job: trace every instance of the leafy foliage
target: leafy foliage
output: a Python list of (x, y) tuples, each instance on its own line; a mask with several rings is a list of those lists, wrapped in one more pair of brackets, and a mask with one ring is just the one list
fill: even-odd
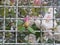
[(10, 8), (11, 11), (9, 11), (9, 8), (5, 8), (6, 13), (5, 11), (6, 18), (7, 17), (16, 17), (16, 15), (14, 11), (14, 8)]
[(0, 8), (0, 16), (3, 17), (4, 17), (4, 8)]

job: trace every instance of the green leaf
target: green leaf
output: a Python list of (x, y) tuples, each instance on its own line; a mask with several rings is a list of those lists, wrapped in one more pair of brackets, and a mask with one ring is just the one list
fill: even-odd
[(23, 31), (25, 30), (25, 27), (23, 25), (24, 22), (22, 20), (18, 20), (18, 24), (17, 22), (18, 26), (18, 30)]
[(18, 20), (18, 23), (16, 24), (20, 25), (24, 23), (22, 20)]
[(30, 27), (26, 28), (32, 33), (35, 33), (35, 31)]
[(25, 30), (25, 27), (21, 25), (19, 27), (18, 25), (18, 30), (23, 31)]

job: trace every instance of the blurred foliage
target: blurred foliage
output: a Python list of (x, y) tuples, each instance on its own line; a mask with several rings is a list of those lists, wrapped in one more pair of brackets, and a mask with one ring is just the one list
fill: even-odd
[(2, 0), (0, 0), (0, 5), (2, 5)]
[(0, 8), (0, 16), (3, 17), (4, 17), (4, 8)]
[(19, 10), (18, 10), (20, 14), (19, 15), (23, 17), (25, 17), (27, 15), (28, 11), (28, 10), (23, 8), (19, 8)]
[(35, 30), (29, 26), (28, 28), (27, 28), (29, 32), (34, 33), (35, 33)]
[(5, 26), (6, 26), (6, 30), (10, 30), (10, 24), (9, 26), (10, 21), (8, 20), (4, 20), (6, 21)]
[(41, 14), (43, 13), (41, 12), (47, 12), (48, 8), (43, 8), (45, 7), (41, 8), (32, 8), (32, 14), (37, 16)]
[(3, 24), (4, 26), (3, 21), (5, 20), (1, 19), (0, 20), (0, 30), (3, 30)]
[(15, 43), (16, 42), (15, 39), (15, 33), (6, 32), (5, 35), (5, 39), (6, 39), (5, 43)]
[[(14, 8), (6, 8), (5, 9), (6, 12), (5, 13), (6, 17), (15, 17), (16, 13), (15, 15)], [(8, 10), (10, 9), (10, 11)]]
[(52, 39), (48, 39), (47, 43), (48, 42), (49, 43), (53, 43), (55, 41)]
[[(43, 13), (46, 13), (48, 11), (48, 8), (47, 7), (45, 8), (45, 7), (40, 7), (40, 8), (31, 8), (31, 12), (33, 12), (31, 13), (32, 15), (37, 16)], [(8, 17), (8, 18), (11, 17), (12, 18), (13, 17), (13, 18), (16, 17), (15, 11), (14, 8), (5, 8), (5, 16)], [(18, 10), (20, 14), (19, 15), (22, 15), (22, 17), (24, 17), (29, 14), (30, 9), (27, 8), (18, 8)], [(18, 23), (17, 24), (19, 25), (17, 27), (20, 32), (25, 31), (26, 29), (23, 25), (24, 24), (24, 21), (21, 20), (18, 20)], [(36, 25), (34, 24), (30, 27), (27, 28), (29, 32), (26, 33), (35, 33), (35, 30), (41, 30), (36, 27)], [(6, 30), (10, 30), (11, 27), (10, 22), (11, 22), (11, 20), (5, 20), (5, 26), (6, 26)], [(21, 2), (20, 5), (22, 6), (22, 5), (30, 5), (31, 4), (32, 6), (34, 6), (34, 4), (30, 2), (30, 4), (27, 1), (26, 3), (24, 1), (21, 0)], [(1, 17), (4, 17), (4, 8), (0, 8), (0, 15)], [(35, 34), (37, 36), (37, 39), (38, 37), (41, 37), (41, 34), (43, 34), (43, 32), (39, 32), (39, 33), (38, 32)], [(12, 34), (9, 33), (6, 33), (6, 38), (8, 37), (8, 38), (10, 38), (10, 36), (12, 36)], [(56, 18), (60, 18), (60, 14), (58, 13), (59, 11), (55, 14)], [(24, 38), (24, 36), (22, 37), (21, 36), (18, 36), (19, 37), (19, 39), (17, 39), (21, 41), (20, 37), (22, 38), (22, 40), (24, 40), (23, 38)], [(48, 43), (50, 43), (54, 41), (49, 39), (49, 38)], [(48, 4), (50, 6), (50, 5), (53, 5), (50, 2), (52, 2), (51, 0)], [(0, 5), (3, 5), (2, 1), (0, 0)], [(58, 25), (60, 25), (60, 21), (56, 23), (58, 23)], [(44, 4), (42, 6), (47, 6)], [(16, 22), (13, 23), (16, 25)], [(59, 43), (59, 41), (55, 41)], [(12, 9), (9, 11), (9, 9)], [(1, 28), (2, 26), (0, 26)], [(31, 0), (30, 0), (31, 1)], [(31, 28), (32, 27), (32, 28)], [(19, 34), (18, 34), (19, 35)]]
[(18, 24), (17, 22), (18, 26), (18, 28), (17, 26), (18, 30), (23, 31), (25, 30), (25, 27), (23, 27), (23, 23), (25, 23), (21, 20), (18, 20)]
[[(11, 20), (6, 20), (5, 24), (6, 28), (4, 29), (8, 30), (11, 30), (11, 22), (12, 24)], [(16, 24), (15, 20), (12, 20), (14, 24), (15, 26)]]
[(38, 16), (41, 9), (39, 8), (32, 8), (32, 14), (37, 16), (37, 14)]
[(20, 14), (18, 14), (24, 17), (27, 15), (29, 15), (30, 12), (30, 15), (38, 16), (39, 15), (43, 13), (43, 12), (47, 12), (48, 8), (31, 8), (31, 10), (32, 11), (27, 11), (30, 10), (30, 9), (26, 8), (27, 9), (22, 8), (18, 8), (20, 9), (18, 10)]
[(21, 20), (18, 20), (18, 30), (20, 30), (20, 32), (23, 31), (27, 30), (32, 33), (35, 33), (34, 29), (30, 27), (30, 26), (26, 28), (22, 25), (25, 23)]

